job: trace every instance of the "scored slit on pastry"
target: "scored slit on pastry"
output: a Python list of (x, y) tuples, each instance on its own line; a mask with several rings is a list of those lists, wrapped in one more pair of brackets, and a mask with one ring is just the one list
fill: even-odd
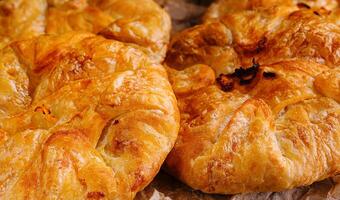
[[(241, 1), (237, 4), (230, 0), (221, 0), (212, 5), (205, 16), (203, 24), (188, 29), (176, 35), (172, 40), (167, 54), (166, 61), (170, 81), (177, 97), (181, 116), (180, 132), (174, 148), (166, 160), (165, 170), (192, 187), (208, 193), (231, 194), (246, 192), (279, 191), (305, 185), (333, 176), (340, 172), (340, 107), (339, 102), (340, 88), (339, 84), (340, 78), (339, 68), (340, 62), (340, 29), (331, 11), (319, 7), (325, 1), (314, 1), (309, 6), (307, 1), (284, 1), (288, 4), (280, 4), (281, 1)], [(331, 1), (329, 9), (336, 9), (337, 1)]]

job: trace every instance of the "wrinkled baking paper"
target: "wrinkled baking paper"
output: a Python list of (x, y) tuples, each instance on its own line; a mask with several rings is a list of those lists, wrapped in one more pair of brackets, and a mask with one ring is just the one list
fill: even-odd
[(138, 194), (135, 200), (340, 200), (340, 175), (317, 183), (315, 183), (310, 186), (302, 187), (281, 192), (254, 193), (234, 195), (233, 196), (217, 195), (213, 195), (205, 194), (201, 192), (192, 190), (192, 189), (168, 175), (163, 172), (161, 172), (149, 186), (144, 190)]

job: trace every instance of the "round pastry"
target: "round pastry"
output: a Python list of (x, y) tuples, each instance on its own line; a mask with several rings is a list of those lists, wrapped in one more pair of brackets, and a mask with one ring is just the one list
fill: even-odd
[(114, 39), (125, 42), (134, 43), (144, 47), (147, 52), (157, 61), (162, 60), (166, 50), (170, 32), (170, 19), (167, 13), (163, 10), (152, 0), (138, 0), (138, 4), (135, 0), (38, 0), (6, 0), (0, 2), (0, 44), (5, 44), (11, 40), (16, 40), (28, 38), (46, 33), (49, 34), (59, 34), (71, 31), (87, 31), (101, 34), (107, 38)]
[(340, 173), (340, 53), (340, 27), (335, 24), (332, 15), (324, 9), (289, 6), (273, 6), (228, 12), (218, 18), (208, 19), (205, 23), (186, 30), (179, 34), (172, 40), (166, 59), (170, 81), (177, 97), (181, 116), (180, 132), (174, 148), (166, 160), (166, 170), (193, 188), (209, 193), (232, 194), (247, 192), (278, 191), (309, 184)]
[(162, 66), (154, 63), (141, 47), (103, 38), (89, 33), (69, 33), (56, 36), (40, 36), (32, 39), (15, 42), (4, 48), (0, 52), (0, 199), (131, 199), (150, 182), (159, 170), (162, 163), (174, 144), (179, 126), (179, 115), (175, 97), (168, 81), (166, 72)]

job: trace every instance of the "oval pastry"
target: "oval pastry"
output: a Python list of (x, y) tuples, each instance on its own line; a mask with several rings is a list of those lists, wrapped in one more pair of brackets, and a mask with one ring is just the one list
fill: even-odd
[(294, 5), (245, 8), (241, 6), (233, 9), (218, 8), (221, 12), (218, 17), (207, 19), (205, 23), (186, 30), (179, 34), (172, 40), (166, 59), (170, 79), (177, 97), (181, 115), (181, 127), (177, 141), (166, 162), (166, 170), (193, 188), (209, 193), (232, 194), (246, 192), (279, 191), (312, 183), (340, 173), (340, 106), (339, 102), (340, 82), (340, 27), (334, 23), (333, 18), (325, 9), (313, 8), (300, 8)]
[(131, 199), (152, 180), (175, 142), (179, 126), (179, 115), (175, 97), (167, 78), (166, 72), (162, 66), (154, 63), (141, 47), (103, 38), (89, 33), (70, 33), (57, 36), (42, 36), (13, 43), (0, 51), (0, 141), (0, 199)]

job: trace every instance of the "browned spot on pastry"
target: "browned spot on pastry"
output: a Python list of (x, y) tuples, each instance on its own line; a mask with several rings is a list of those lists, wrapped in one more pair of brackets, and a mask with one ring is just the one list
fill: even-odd
[(58, 63), (61, 56), (62, 56), (62, 52), (59, 50), (57, 50), (49, 52), (47, 56), (45, 57), (48, 58), (36, 63), (36, 67), (34, 68), (34, 72), (36, 73), (40, 73), (44, 70), (49, 69), (52, 65), (53, 67), (53, 63)]
[(246, 55), (251, 56), (258, 54), (266, 49), (266, 45), (268, 41), (268, 40), (265, 36), (263, 37), (258, 41), (253, 43), (255, 44), (248, 45), (242, 46), (241, 45), (241, 49), (243, 49), (243, 53)]
[(134, 191), (138, 190), (141, 185), (142, 185), (145, 180), (144, 176), (142, 175), (140, 170), (139, 169), (136, 173), (135, 171), (135, 181), (131, 189), (133, 191)]
[(26, 187), (32, 187), (37, 188), (38, 186), (38, 174), (35, 172), (29, 172), (31, 173), (24, 174), (23, 177), (23, 185)]
[(48, 109), (43, 105), (41, 106), (36, 107), (34, 111), (36, 112), (40, 112), (44, 114), (44, 115), (47, 114), (51, 114), (51, 111)]
[(17, 76), (18, 73), (16, 69), (12, 68), (7, 70), (7, 74), (13, 77)]
[(87, 89), (88, 87), (92, 82), (92, 80), (90, 79), (85, 79), (87, 80), (83, 80), (79, 83), (81, 83), (81, 89)]
[(87, 194), (87, 198), (90, 199), (103, 199), (105, 196), (106, 195), (102, 192), (90, 192)]
[(87, 188), (87, 185), (85, 179), (81, 178), (83, 179), (79, 179), (80, 184), (85, 188)]
[(302, 3), (299, 3), (297, 4), (298, 8), (302, 9), (303, 8), (308, 9), (312, 8), (310, 6), (306, 4), (301, 2)]
[(115, 125), (119, 124), (119, 120), (114, 120), (113, 123)]
[(257, 63), (256, 62), (254, 58), (253, 60), (253, 64), (251, 67), (247, 68), (245, 68), (241, 67), (237, 69), (236, 68), (234, 73), (227, 76), (234, 78), (238, 78), (240, 81), (239, 80), (240, 85), (243, 85), (250, 84), (252, 81), (256, 76), (259, 70), (260, 65)]
[(220, 85), (222, 90), (226, 92), (231, 91), (232, 91), (234, 87), (234, 83), (232, 79), (228, 78), (228, 75), (222, 74), (220, 74), (218, 78), (216, 78), (217, 83)]
[(113, 148), (117, 151), (121, 151), (125, 149), (124, 148), (130, 145), (130, 142), (128, 141), (121, 141), (116, 139), (114, 142), (114, 147), (116, 148)]
[(235, 151), (237, 150), (238, 146), (238, 142), (234, 141), (233, 140), (232, 146), (232, 150)]
[(140, 152), (139, 144), (135, 141), (129, 140), (120, 139), (116, 139), (112, 141), (112, 145), (108, 146), (108, 150), (114, 154), (120, 154), (127, 151), (132, 153), (136, 155), (138, 155)]
[(314, 11), (313, 12), (314, 14), (318, 16), (322, 16), (318, 13), (320, 12)]
[(13, 3), (6, 3), (1, 6), (0, 7), (0, 14), (1, 14), (5, 16), (10, 16), (13, 12), (15, 9), (15, 5), (14, 7)]
[[(239, 67), (241, 68), (235, 69), (234, 73), (230, 74), (221, 74), (216, 80), (217, 82), (220, 86), (222, 90), (226, 92), (231, 91), (234, 89), (234, 81), (239, 80), (239, 84), (242, 85), (247, 85), (251, 83), (255, 78), (259, 70), (260, 65), (253, 59), (253, 64), (251, 67), (247, 68)], [(268, 76), (272, 76), (274, 75), (270, 75)]]
[(256, 49), (256, 53), (259, 53), (265, 49), (267, 41), (267, 39), (268, 38), (264, 37), (258, 42)]
[(273, 72), (264, 72), (263, 75), (263, 77), (270, 79), (271, 78), (275, 78), (276, 76), (277, 75)]

